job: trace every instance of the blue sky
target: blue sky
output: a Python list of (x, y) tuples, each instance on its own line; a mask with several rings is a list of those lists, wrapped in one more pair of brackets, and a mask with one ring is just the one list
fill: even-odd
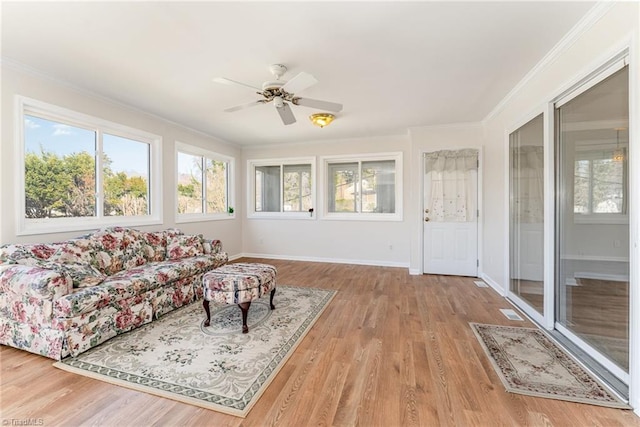
[[(32, 116), (25, 115), (24, 125), (25, 143), (26, 152), (40, 153), (41, 148), (46, 151), (56, 153), (61, 156), (85, 151), (93, 155), (95, 151), (95, 133), (92, 131), (55, 122)], [(149, 148), (147, 144), (107, 134), (103, 135), (103, 147), (106, 154), (112, 161), (111, 167), (114, 172), (126, 172), (146, 176), (148, 169), (148, 152)]]

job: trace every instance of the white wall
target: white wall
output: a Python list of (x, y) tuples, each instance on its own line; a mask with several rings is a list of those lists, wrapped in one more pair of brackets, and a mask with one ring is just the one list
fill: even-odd
[[(322, 176), (320, 157), (324, 156), (399, 152), (403, 152), (403, 209), (404, 215), (402, 221), (381, 221), (331, 220), (323, 219), (321, 210), (315, 205), (314, 220), (276, 219), (263, 219), (247, 218), (245, 196), (242, 214), (243, 220), (244, 252), (248, 255), (305, 260), (344, 262), (408, 267), (409, 251), (409, 239), (408, 202), (411, 185), (409, 171), (409, 138), (405, 135), (316, 142), (276, 146), (250, 147), (243, 149), (243, 188), (246, 188), (246, 176), (247, 160), (274, 159), (316, 156), (316, 177)], [(316, 201), (325, 198), (317, 194)], [(332, 126), (339, 126), (339, 122), (335, 122)]]
[[(235, 157), (239, 167), (241, 152), (239, 148), (153, 116), (105, 100), (15, 66), (2, 63), (1, 133), (2, 139), (0, 146), (0, 243), (29, 242), (50, 242), (63, 240), (84, 233), (78, 232), (23, 236), (16, 236), (16, 212), (14, 188), (11, 183), (16, 181), (15, 150), (17, 142), (14, 137), (15, 115), (15, 96), (20, 95), (162, 136), (163, 226), (140, 227), (144, 229), (161, 229), (175, 226), (187, 233), (201, 233), (208, 238), (216, 238), (222, 240), (225, 250), (231, 253), (241, 253), (241, 222), (239, 218), (201, 223), (175, 223), (175, 181), (174, 152), (176, 140), (208, 149), (229, 156)], [(242, 188), (238, 185), (236, 191), (236, 201), (241, 198)], [(238, 182), (241, 168), (237, 168)]]

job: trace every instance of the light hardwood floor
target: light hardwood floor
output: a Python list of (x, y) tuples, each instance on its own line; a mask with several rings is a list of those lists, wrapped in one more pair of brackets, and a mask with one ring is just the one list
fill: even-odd
[(245, 259), (242, 261), (264, 261), (278, 266), (278, 284), (317, 287), (339, 290), (335, 298), (245, 419), (239, 418), (130, 390), (56, 369), (49, 359), (2, 346), (0, 350), (1, 372), (0, 404), (2, 420), (41, 419), (45, 426), (99, 425), (104, 426), (307, 426), (312, 425), (359, 426), (587, 426), (640, 426), (640, 419), (630, 411), (614, 409), (506, 393), (467, 322), (531, 326), (528, 322), (509, 321), (497, 309), (512, 307), (492, 289), (475, 287), (472, 278), (445, 276), (410, 276), (406, 269), (366, 266), (267, 260)]

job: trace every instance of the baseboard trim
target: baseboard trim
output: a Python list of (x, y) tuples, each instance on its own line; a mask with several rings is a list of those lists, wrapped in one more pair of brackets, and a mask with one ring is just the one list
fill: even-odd
[(628, 275), (608, 273), (586, 272), (575, 272), (573, 280), (578, 279), (590, 279), (606, 281), (625, 282), (629, 282), (629, 277)]
[(481, 273), (479, 277), (482, 279), (492, 288), (500, 295), (503, 297), (507, 297), (506, 290), (490, 277), (487, 275), (483, 273)]
[(240, 253), (228, 257), (230, 261), (243, 257), (252, 258), (259, 258), (298, 261), (316, 262), (325, 263), (352, 264), (359, 265), (365, 265), (402, 268), (409, 268), (409, 264), (400, 262), (388, 262), (376, 260), (367, 260), (345, 259), (311, 257), (302, 256), (284, 255), (271, 254), (250, 253)]
[(421, 269), (412, 269), (410, 268), (409, 270), (409, 274), (412, 275), (422, 275), (423, 273)]

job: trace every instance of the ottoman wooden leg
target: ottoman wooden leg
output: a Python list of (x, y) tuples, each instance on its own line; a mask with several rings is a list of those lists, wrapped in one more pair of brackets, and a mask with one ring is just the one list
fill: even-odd
[(270, 294), (270, 307), (272, 311), (273, 309), (274, 311), (275, 307), (273, 303), (273, 299), (276, 291), (276, 288), (273, 288)]
[(210, 314), (209, 301), (207, 300), (203, 300), (203, 306), (207, 316), (207, 320), (205, 321), (204, 326), (207, 327), (210, 325)]
[(246, 302), (238, 304), (242, 312), (242, 321), (243, 325), (242, 328), (242, 332), (243, 334), (248, 333), (247, 318), (248, 311), (251, 304), (251, 302)]

